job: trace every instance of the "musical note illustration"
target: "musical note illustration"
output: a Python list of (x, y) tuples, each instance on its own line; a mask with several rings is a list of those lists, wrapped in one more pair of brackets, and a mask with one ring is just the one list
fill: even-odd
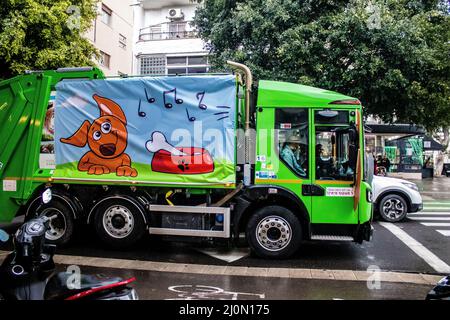
[(140, 117), (146, 117), (146, 113), (142, 111), (141, 110), (141, 99), (139, 99), (138, 114)]
[[(203, 104), (202, 102), (204, 98), (205, 94), (205, 91), (201, 92), (200, 92), (196, 94), (197, 101), (199, 99), (200, 99), (198, 107), (203, 110), (206, 110), (207, 109), (207, 105)], [(201, 96), (201, 98), (198, 97)]]
[[(223, 111), (225, 112), (220, 112), (214, 113), (214, 115), (221, 116), (221, 117), (216, 120), (219, 121), (223, 119), (228, 118), (229, 111)], [(216, 106), (219, 108), (228, 108), (230, 107), (224, 106)], [(223, 115), (225, 116), (222, 116)]]
[(151, 97), (149, 98), (148, 92), (147, 91), (145, 87), (144, 89), (147, 101), (150, 103), (154, 103), (156, 100), (155, 98)]
[(186, 112), (188, 120), (192, 122), (196, 120), (196, 118), (195, 117), (191, 117), (189, 114), (188, 110), (186, 107)]
[(175, 87), (174, 89), (165, 91), (163, 92), (163, 96), (164, 106), (169, 109), (173, 107), (172, 103), (166, 102), (166, 95), (169, 94), (174, 93), (174, 99), (177, 105), (178, 104), (182, 104), (183, 102), (183, 100), (181, 99), (177, 99), (177, 91)]

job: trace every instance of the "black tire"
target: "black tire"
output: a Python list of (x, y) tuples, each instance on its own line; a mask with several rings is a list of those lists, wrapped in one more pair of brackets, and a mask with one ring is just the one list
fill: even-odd
[[(280, 206), (273, 205), (264, 207), (257, 210), (249, 219), (246, 230), (246, 235), (248, 243), (253, 252), (260, 257), (273, 259), (288, 258), (298, 250), (300, 246), (302, 237), (302, 227), (300, 222), (296, 216), (289, 210)], [(263, 231), (257, 233), (257, 229)]]
[(99, 205), (95, 212), (94, 221), (95, 230), (97, 235), (102, 242), (111, 247), (119, 249), (123, 249), (131, 246), (137, 243), (144, 236), (146, 229), (145, 222), (140, 211), (142, 210), (139, 205), (139, 204), (129, 199), (117, 198), (113, 198), (104, 201)]
[(59, 198), (54, 196), (49, 203), (40, 205), (34, 209), (30, 208), (29, 212), (26, 218), (27, 221), (33, 218), (44, 215), (49, 217), (56, 214), (58, 217), (50, 222), (50, 229), (46, 233), (46, 243), (53, 244), (59, 247), (67, 246), (72, 239), (74, 234), (75, 224), (72, 209), (66, 202)]
[(402, 196), (395, 194), (388, 194), (383, 197), (379, 203), (378, 208), (379, 215), (382, 220), (389, 222), (398, 222), (403, 220), (407, 217), (408, 207), (406, 200)]

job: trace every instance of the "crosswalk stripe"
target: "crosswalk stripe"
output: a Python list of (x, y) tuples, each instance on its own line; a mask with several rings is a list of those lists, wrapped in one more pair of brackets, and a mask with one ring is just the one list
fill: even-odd
[(419, 211), (421, 212), (409, 213), (407, 214), (410, 215), (423, 215), (427, 216), (434, 215), (446, 215), (450, 216), (450, 212), (436, 211), (432, 212), (424, 211)]
[(385, 222), (380, 222), (379, 224), (388, 230), (399, 239), (415, 253), (420, 257), (427, 263), (437, 272), (446, 274), (450, 273), (450, 266), (448, 265), (433, 253), (425, 247), (419, 242), (413, 238), (399, 227), (391, 223)]
[(450, 221), (450, 217), (407, 217), (412, 220), (423, 221), (429, 220), (432, 221)]
[(427, 211), (440, 210), (449, 210), (450, 208), (446, 207), (424, 207), (423, 211)]
[(435, 230), (445, 236), (450, 236), (450, 230)]
[(408, 216), (430, 216), (434, 215), (443, 216), (450, 216), (450, 212), (418, 212), (414, 213), (408, 213)]
[(423, 201), (423, 205), (429, 206), (441, 204), (445, 205), (450, 206), (450, 202), (446, 202), (432, 201)]
[(450, 227), (450, 223), (430, 223), (422, 222), (421, 224), (425, 226), (438, 227)]

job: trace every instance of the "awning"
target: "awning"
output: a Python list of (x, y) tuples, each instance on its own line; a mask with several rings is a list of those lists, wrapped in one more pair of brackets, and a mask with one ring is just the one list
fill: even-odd
[(370, 133), (375, 134), (397, 134), (414, 135), (418, 135), (425, 134), (425, 130), (423, 127), (410, 124), (367, 124), (365, 125), (371, 129)]
[(427, 136), (425, 136), (423, 140), (423, 144), (424, 150), (444, 150), (444, 146), (436, 141), (431, 137)]

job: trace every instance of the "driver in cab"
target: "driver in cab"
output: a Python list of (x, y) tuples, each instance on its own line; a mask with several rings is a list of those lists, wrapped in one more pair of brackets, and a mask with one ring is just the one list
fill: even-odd
[(299, 176), (306, 177), (307, 175), (305, 171), (300, 164), (299, 164), (295, 155), (297, 151), (300, 151), (300, 147), (301, 141), (299, 137), (295, 135), (291, 135), (287, 140), (281, 152), (281, 157), (292, 170)]

